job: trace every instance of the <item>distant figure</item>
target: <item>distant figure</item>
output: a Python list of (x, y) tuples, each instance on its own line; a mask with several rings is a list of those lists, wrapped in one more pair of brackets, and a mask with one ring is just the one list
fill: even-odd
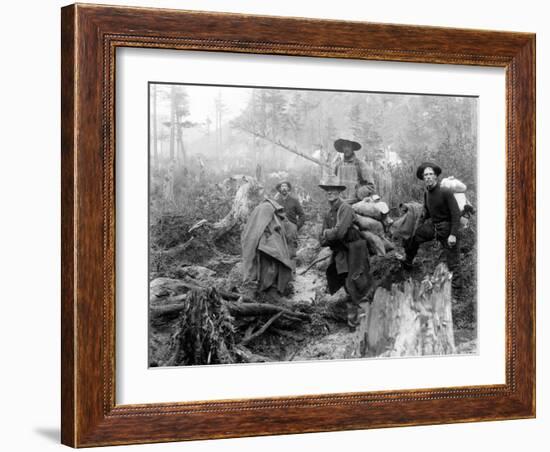
[(340, 138), (333, 143), (336, 151), (343, 154), (343, 159), (339, 161), (335, 167), (335, 174), (338, 178), (340, 182), (347, 189), (340, 195), (347, 201), (354, 201), (356, 198), (356, 190), (360, 187), (366, 187), (369, 192), (367, 196), (375, 192), (375, 187), (372, 178), (371, 172), (365, 162), (361, 161), (354, 153), (361, 149), (361, 144), (357, 142)]
[(329, 293), (334, 294), (343, 286), (348, 296), (346, 303), (347, 311), (347, 324), (352, 332), (358, 325), (358, 316), (359, 304), (364, 298), (370, 286), (370, 268), (366, 241), (362, 239), (358, 229), (354, 225), (355, 214), (351, 206), (343, 201), (340, 195), (347, 188), (337, 180), (332, 178), (318, 185), (325, 191), (330, 208), (324, 218), (320, 240), (321, 246), (329, 246), (332, 251), (332, 257), (326, 272)]
[(283, 208), (276, 202), (266, 198), (253, 210), (242, 233), (241, 238), (243, 265), (243, 279), (244, 285), (251, 293), (249, 297), (253, 298), (256, 291), (264, 293), (275, 302), (284, 301), (283, 295), (292, 276), (293, 267), (283, 225), (284, 215)]
[(295, 197), (291, 196), (292, 186), (290, 182), (286, 181), (282, 181), (276, 185), (278, 193), (275, 199), (282, 207), (286, 217), (284, 223), (286, 231), (287, 240), (289, 245), (291, 258), (294, 258), (296, 253), (297, 247), (298, 233), (305, 221), (305, 214), (299, 201)]
[(462, 286), (459, 261), (459, 244), (458, 235), (461, 213), (453, 192), (440, 186), (438, 178), (442, 171), (440, 167), (433, 163), (423, 163), (417, 168), (416, 177), (424, 181), (425, 186), (424, 199), (423, 221), (417, 228), (412, 237), (405, 241), (406, 258), (403, 262), (403, 268), (411, 269), (420, 244), (437, 239), (443, 247), (448, 268), (453, 273), (452, 282), (453, 297), (456, 298), (460, 291)]

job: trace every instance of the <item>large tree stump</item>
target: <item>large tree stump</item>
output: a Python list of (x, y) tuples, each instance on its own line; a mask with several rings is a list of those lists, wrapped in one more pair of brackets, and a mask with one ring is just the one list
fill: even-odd
[(235, 194), (230, 212), (223, 218), (212, 225), (213, 229), (213, 239), (216, 240), (231, 230), (238, 224), (244, 224), (252, 211), (261, 199), (259, 194), (261, 187), (257, 180), (251, 177), (242, 176), (242, 183)]
[(357, 333), (357, 344), (360, 356), (411, 356), (456, 354), (454, 338), (451, 304), (451, 274), (444, 264), (439, 264), (432, 276), (428, 276), (420, 282), (411, 279), (399, 284), (393, 284), (390, 291), (379, 287), (375, 293), (373, 302), (367, 309), (367, 315), (363, 318)]

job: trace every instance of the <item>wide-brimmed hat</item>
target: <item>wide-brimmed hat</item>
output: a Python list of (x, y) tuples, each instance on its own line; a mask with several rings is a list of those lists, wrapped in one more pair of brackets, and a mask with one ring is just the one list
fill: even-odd
[(280, 188), (282, 184), (287, 184), (289, 188), (289, 192), (290, 191), (292, 190), (292, 186), (290, 182), (285, 180), (281, 181), (275, 186), (275, 187), (277, 191), (280, 191)]
[(343, 152), (343, 146), (346, 144), (350, 144), (352, 148), (353, 151), (357, 151), (361, 149), (361, 144), (355, 141), (339, 138), (334, 143), (334, 148), (335, 148), (337, 152)]
[(335, 176), (331, 176), (324, 179), (320, 182), (319, 187), (323, 189), (323, 190), (336, 189), (342, 191), (346, 190), (347, 187), (344, 185), (342, 185), (339, 178)]
[(423, 180), (423, 174), (425, 169), (429, 167), (430, 168), (432, 168), (436, 176), (440, 175), (442, 171), (440, 167), (437, 165), (433, 163), (429, 162), (423, 162), (417, 169), (416, 174), (417, 178)]

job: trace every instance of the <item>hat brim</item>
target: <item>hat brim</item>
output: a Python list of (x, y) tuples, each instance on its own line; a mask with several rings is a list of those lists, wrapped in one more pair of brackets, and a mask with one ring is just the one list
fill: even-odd
[(417, 168), (416, 175), (418, 179), (423, 180), (423, 174), (425, 169), (428, 168), (432, 168), (436, 176), (440, 175), (442, 171), (440, 167), (437, 165), (432, 163), (426, 162), (424, 163), (423, 163)]
[(336, 151), (342, 153), (343, 151), (343, 146), (346, 144), (350, 144), (352, 148), (352, 151), (357, 151), (361, 149), (361, 144), (355, 141), (344, 139), (339, 139), (334, 142), (334, 147)]
[(336, 189), (340, 191), (343, 191), (347, 189), (347, 187), (343, 185), (325, 185), (319, 184), (319, 187), (324, 190), (326, 191), (332, 189)]

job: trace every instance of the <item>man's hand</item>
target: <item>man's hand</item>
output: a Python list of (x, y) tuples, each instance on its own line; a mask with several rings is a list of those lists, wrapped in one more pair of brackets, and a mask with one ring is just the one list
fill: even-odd
[(454, 235), (449, 235), (448, 239), (447, 241), (449, 246), (451, 247), (455, 246), (456, 242), (456, 236)]

